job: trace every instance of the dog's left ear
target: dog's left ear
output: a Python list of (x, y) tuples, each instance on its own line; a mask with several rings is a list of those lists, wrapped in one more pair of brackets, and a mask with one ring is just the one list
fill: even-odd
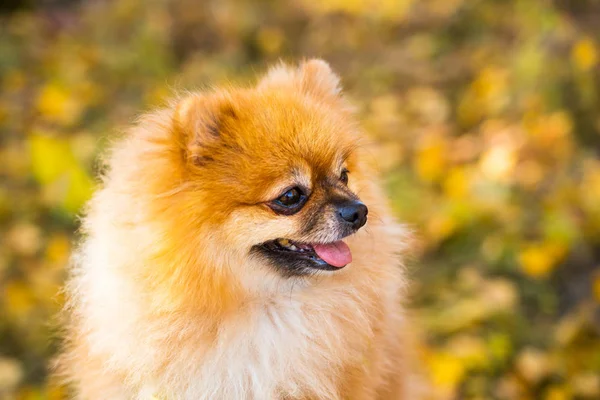
[(258, 85), (259, 89), (263, 88), (280, 87), (298, 88), (306, 93), (322, 100), (331, 101), (335, 101), (341, 99), (341, 94), (340, 79), (331, 69), (328, 63), (319, 59), (312, 59), (302, 63), (296, 70), (283, 64), (281, 64), (271, 69)]

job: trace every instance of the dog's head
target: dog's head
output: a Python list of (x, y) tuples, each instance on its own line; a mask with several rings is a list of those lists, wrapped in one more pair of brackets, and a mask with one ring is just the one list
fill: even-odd
[(297, 69), (281, 66), (272, 70), (253, 89), (218, 91), (208, 94), (191, 95), (181, 101), (176, 108), (174, 123), (190, 182), (197, 189), (194, 193), (199, 199), (198, 219), (222, 241), (222, 245), (267, 263), (285, 276), (304, 275), (319, 270), (338, 270), (352, 261), (351, 251), (342, 240), (364, 226), (367, 221), (368, 207), (360, 199), (361, 166), (356, 153), (359, 137), (351, 112), (340, 93), (338, 78), (324, 61), (313, 60), (304, 63)]

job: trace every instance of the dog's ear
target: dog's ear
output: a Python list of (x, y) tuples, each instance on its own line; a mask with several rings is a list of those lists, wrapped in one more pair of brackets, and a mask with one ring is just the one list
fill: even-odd
[(305, 92), (309, 93), (317, 97), (325, 99), (338, 99), (341, 94), (340, 79), (331, 69), (328, 63), (319, 59), (312, 59), (301, 64), (299, 69), (302, 88)]
[(302, 63), (297, 69), (281, 64), (269, 70), (268, 74), (259, 82), (258, 89), (271, 88), (297, 88), (310, 95), (322, 100), (331, 101), (339, 100), (341, 96), (340, 78), (331, 70), (329, 65), (325, 61), (318, 59), (312, 59)]
[(237, 119), (237, 114), (231, 101), (223, 96), (193, 94), (179, 101), (175, 109), (174, 118), (174, 127), (186, 159), (197, 165), (201, 165), (211, 160), (209, 148), (219, 140), (232, 119)]

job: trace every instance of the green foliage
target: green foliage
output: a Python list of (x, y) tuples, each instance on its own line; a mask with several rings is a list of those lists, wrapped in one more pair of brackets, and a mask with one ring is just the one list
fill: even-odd
[(51, 319), (63, 302), (59, 291), (77, 223), (76, 215), (95, 187), (95, 160), (107, 141), (118, 136), (142, 110), (159, 105), (175, 91), (237, 81), (246, 82), (258, 71), (282, 58), (290, 61), (313, 56), (326, 58), (340, 75), (371, 136), (371, 159), (382, 169), (396, 214), (417, 233), (411, 270), (423, 368), (434, 386), (434, 399), (600, 399), (600, 170), (599, 63), (600, 27), (592, 16), (600, 12), (596, 1), (341, 0), (275, 2), (264, 0), (168, 1), (119, 0), (115, 1), (47, 4), (0, 15), (0, 288), (0, 399), (64, 398), (64, 391), (46, 375), (46, 366), (53, 353)]

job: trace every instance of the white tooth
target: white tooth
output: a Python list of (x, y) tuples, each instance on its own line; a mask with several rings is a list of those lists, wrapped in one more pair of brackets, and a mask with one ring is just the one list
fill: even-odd
[(289, 248), (295, 251), (299, 249), (294, 245), (290, 245), (292, 246), (289, 246)]

